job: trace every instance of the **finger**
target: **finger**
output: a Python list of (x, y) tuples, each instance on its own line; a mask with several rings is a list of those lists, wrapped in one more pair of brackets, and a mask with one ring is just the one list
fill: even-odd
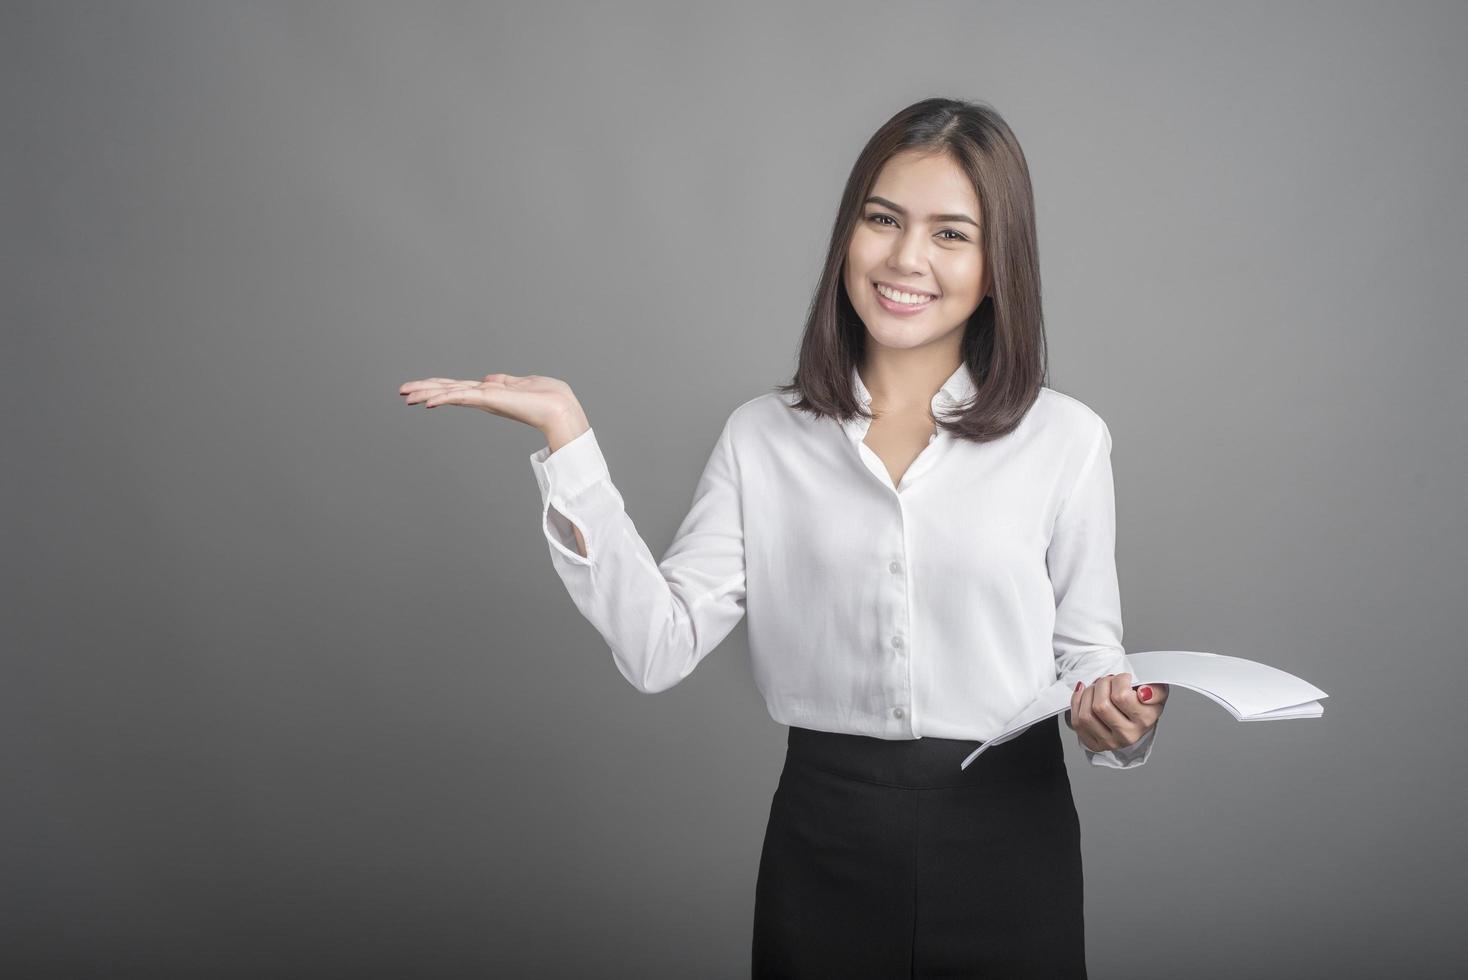
[(428, 385), (422, 386), (407, 394), (405, 398), (405, 404), (414, 404), (421, 403), (432, 397), (448, 393), (475, 389), (479, 383), (473, 382), (459, 382), (454, 384), (436, 385)]
[(1159, 707), (1165, 703), (1170, 693), (1170, 686), (1166, 684), (1153, 683), (1144, 686), (1151, 688), (1152, 698), (1144, 703), (1149, 706)]
[(1094, 696), (1094, 684), (1084, 686), (1076, 698), (1075, 716), (1076, 722), (1075, 728), (1083, 744), (1095, 751), (1097, 742), (1104, 729), (1094, 717), (1091, 706)]
[(447, 387), (420, 394), (424, 408), (430, 408), (448, 404), (482, 408), (494, 412), (494, 407), (489, 401), (485, 390), (475, 385)]
[(1095, 752), (1104, 751), (1107, 747), (1105, 740), (1110, 731), (1094, 716), (1093, 707), (1096, 690), (1095, 683), (1089, 685), (1085, 685), (1077, 696), (1077, 720), (1075, 728), (1081, 744), (1089, 750)]
[(1136, 691), (1130, 686), (1131, 674), (1123, 673), (1114, 676), (1111, 691), (1111, 701), (1124, 719), (1144, 728), (1151, 722), (1154, 711), (1150, 706), (1141, 702)]
[(1140, 702), (1135, 691), (1130, 686), (1131, 674), (1124, 672), (1110, 676), (1109, 695), (1113, 716), (1108, 723), (1116, 734), (1118, 748), (1134, 744), (1156, 720), (1157, 710)]
[(490, 383), (476, 383), (463, 387), (444, 388), (427, 396), (423, 407), (430, 408), (449, 404), (475, 408), (497, 415), (529, 423), (525, 414), (527, 401), (536, 398), (535, 394)]
[(1098, 679), (1094, 686), (1095, 692), (1092, 702), (1092, 714), (1099, 724), (1103, 741), (1111, 748), (1131, 742), (1128, 736), (1129, 721), (1116, 706), (1113, 699), (1116, 675), (1108, 674)]
[(410, 381), (400, 386), (399, 393), (405, 395), (420, 391), (458, 385), (470, 385), (479, 383), (459, 379), (439, 378), (429, 378)]
[(419, 389), (419, 393), (447, 390), (451, 391), (464, 389), (491, 390), (500, 392), (526, 390), (534, 391), (540, 376), (517, 376), (499, 373), (487, 375), (480, 381), (457, 381), (453, 379), (429, 379), (446, 382), (436, 386), (424, 386)]

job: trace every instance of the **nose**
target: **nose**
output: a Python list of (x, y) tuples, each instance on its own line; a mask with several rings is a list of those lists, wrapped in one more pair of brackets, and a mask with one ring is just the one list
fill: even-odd
[(920, 236), (909, 231), (909, 232), (897, 237), (888, 264), (894, 272), (910, 276), (923, 270), (922, 251), (925, 241)]

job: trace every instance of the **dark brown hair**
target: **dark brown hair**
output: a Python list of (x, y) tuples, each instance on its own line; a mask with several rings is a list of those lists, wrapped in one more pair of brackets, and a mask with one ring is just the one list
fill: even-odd
[(986, 442), (1014, 430), (1046, 383), (1048, 370), (1040, 298), (1041, 293), (1033, 193), (1026, 161), (1016, 137), (997, 111), (986, 104), (945, 98), (928, 98), (900, 110), (869, 139), (850, 172), (831, 233), (825, 265), (810, 308), (793, 380), (774, 389), (797, 397), (790, 408), (844, 421), (859, 414), (870, 419), (854, 392), (850, 373), (863, 361), (867, 334), (844, 288), (843, 273), (848, 247), (866, 200), (882, 168), (893, 155), (908, 150), (948, 153), (972, 180), (982, 211), (981, 241), (989, 290), (965, 326), (961, 353), (978, 388), (972, 402), (956, 407), (957, 414), (934, 420), (957, 438)]

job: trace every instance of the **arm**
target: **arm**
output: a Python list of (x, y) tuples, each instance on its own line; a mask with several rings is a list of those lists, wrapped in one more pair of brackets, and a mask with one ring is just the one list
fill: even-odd
[[(1053, 642), (1058, 678), (1073, 686), (1077, 680), (1088, 684), (1105, 674), (1131, 672), (1122, 643), (1122, 622), (1115, 556), (1115, 515), (1110, 432), (1103, 420), (1072, 490), (1059, 510), (1047, 554), (1047, 565), (1054, 589), (1056, 612)], [(1137, 742), (1119, 749), (1095, 752), (1081, 744), (1091, 765), (1113, 768), (1132, 768), (1144, 765), (1150, 756), (1156, 729), (1155, 724)]]
[(577, 608), (608, 643), (619, 671), (638, 690), (654, 694), (678, 684), (724, 639), (744, 615), (745, 589), (742, 511), (729, 422), (725, 423), (696, 487), (692, 503), (662, 561), (657, 563), (636, 529), (613, 482), (592, 428), (570, 437), (548, 434), (548, 444), (530, 457), (541, 495), (541, 520), (553, 565)]

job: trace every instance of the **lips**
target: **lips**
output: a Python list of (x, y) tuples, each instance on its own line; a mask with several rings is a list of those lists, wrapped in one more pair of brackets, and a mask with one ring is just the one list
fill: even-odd
[(932, 305), (936, 297), (932, 297), (922, 303), (916, 305), (899, 303), (884, 296), (877, 288), (877, 284), (873, 282), (873, 290), (879, 304), (884, 310), (896, 316), (912, 316), (924, 311)]
[(874, 285), (883, 285), (895, 292), (913, 294), (911, 295), (926, 296), (932, 298), (937, 297), (928, 290), (905, 286), (901, 284), (887, 281), (874, 281)]

